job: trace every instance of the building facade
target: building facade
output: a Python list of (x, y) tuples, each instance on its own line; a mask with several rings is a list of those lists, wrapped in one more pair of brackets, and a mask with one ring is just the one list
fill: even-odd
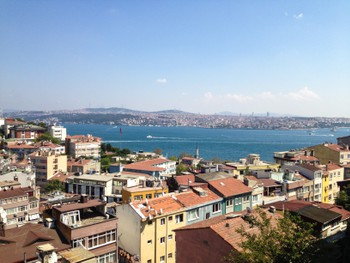
[(40, 151), (34, 156), (33, 161), (33, 163), (36, 169), (36, 185), (41, 187), (45, 185), (49, 179), (59, 172), (67, 172), (67, 156), (65, 155), (58, 155), (50, 151)]

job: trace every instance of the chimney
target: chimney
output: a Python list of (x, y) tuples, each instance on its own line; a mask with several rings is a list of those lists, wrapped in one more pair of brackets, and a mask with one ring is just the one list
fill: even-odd
[(82, 194), (80, 198), (80, 202), (83, 203), (87, 203), (88, 201), (88, 195), (84, 194)]

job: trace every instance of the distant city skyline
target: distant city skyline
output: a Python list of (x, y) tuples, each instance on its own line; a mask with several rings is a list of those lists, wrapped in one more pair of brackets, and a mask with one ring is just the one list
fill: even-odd
[(244, 115), (274, 113), (301, 116), (350, 117), (349, 100), (350, 92), (350, 1), (344, 1), (204, 1), (56, 1), (0, 1), (0, 109), (37, 110), (53, 110), (118, 107), (143, 111), (155, 111), (175, 109), (187, 112), (210, 114), (230, 112)]

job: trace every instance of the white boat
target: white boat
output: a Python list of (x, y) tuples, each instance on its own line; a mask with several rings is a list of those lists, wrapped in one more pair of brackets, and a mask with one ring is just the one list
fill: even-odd
[(150, 139), (153, 138), (151, 135), (148, 135), (146, 138)]

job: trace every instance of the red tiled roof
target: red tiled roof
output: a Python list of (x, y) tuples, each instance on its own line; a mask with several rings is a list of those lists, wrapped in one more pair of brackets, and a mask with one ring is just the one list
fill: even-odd
[(13, 262), (23, 262), (23, 256), (25, 252), (28, 261), (32, 261), (38, 258), (37, 257), (36, 250), (37, 246), (49, 243), (59, 251), (71, 247), (67, 241), (61, 239), (55, 229), (50, 229), (46, 227), (41, 224), (32, 224), (28, 223), (21, 227), (8, 230), (5, 231), (6, 239), (11, 242), (6, 242), (7, 244), (0, 245), (0, 262), (12, 263)]
[(182, 175), (176, 176), (174, 177), (178, 184), (179, 185), (187, 185), (195, 182), (195, 178), (194, 174), (189, 174), (191, 175)]
[(208, 182), (208, 183), (218, 191), (224, 196), (226, 197), (247, 193), (252, 192), (253, 189), (245, 185), (244, 183), (237, 179), (231, 178), (224, 178), (226, 179), (221, 179)]
[(136, 209), (139, 209), (142, 214), (146, 217), (150, 215), (154, 216), (158, 215), (162, 212), (164, 214), (168, 213), (172, 213), (180, 210), (183, 209), (183, 205), (173, 197), (168, 195), (168, 196), (159, 197), (157, 198), (148, 200), (147, 202), (143, 201), (135, 201), (130, 204)]
[(18, 143), (14, 142), (16, 143), (8, 143), (7, 146), (8, 149), (38, 149), (38, 147), (36, 147), (36, 146), (24, 143)]
[(290, 158), (290, 160), (297, 161), (297, 160), (310, 161), (319, 161), (317, 160), (319, 159), (314, 156), (306, 156), (302, 154), (298, 155), (294, 157)]
[(69, 177), (74, 175), (74, 173), (69, 173), (59, 172), (57, 173), (49, 179), (49, 181), (56, 180), (60, 181), (61, 182), (65, 182), (68, 177), (69, 179)]
[(339, 145), (335, 144), (326, 144), (325, 146), (330, 149), (335, 151), (342, 152), (349, 152), (350, 150), (347, 150), (343, 147)]
[[(211, 191), (207, 188), (198, 187), (194, 187), (194, 191), (186, 192), (181, 193), (176, 195), (177, 200), (178, 200), (186, 207), (190, 207), (215, 201), (220, 201), (221, 197), (217, 195), (213, 192)], [(197, 193), (196, 194), (196, 189), (198, 189), (198, 188), (204, 191), (205, 195), (202, 196)]]
[(4, 191), (6, 190), (0, 191), (0, 199), (13, 197), (17, 196), (21, 196), (26, 195), (27, 192), (26, 191), (24, 188), (16, 188), (12, 189), (11, 191), (11, 189)]
[(166, 169), (164, 168), (156, 166), (164, 163), (171, 162), (167, 159), (163, 158), (157, 158), (155, 159), (142, 161), (129, 164), (124, 166), (124, 168), (129, 169), (141, 170), (148, 171), (163, 171)]
[[(242, 241), (242, 236), (236, 231), (239, 227), (243, 226), (246, 232), (258, 233), (259, 229), (255, 227), (251, 227), (249, 223), (242, 218), (240, 214), (236, 213), (232, 213), (228, 214), (219, 216), (190, 225), (180, 228), (175, 230), (175, 232), (188, 230), (209, 228), (217, 234), (234, 248), (239, 251), (241, 250), (239, 245)], [(275, 226), (278, 218), (282, 217), (281, 215), (276, 213), (275, 214), (267, 213), (268, 216), (272, 217), (272, 225)], [(234, 215), (239, 215), (235, 217)]]
[(281, 210), (296, 211), (306, 206), (312, 205), (311, 204), (311, 203), (306, 201), (300, 200), (292, 200), (288, 201), (280, 201), (268, 204), (269, 205), (265, 205), (265, 207), (274, 206), (277, 210)]
[(326, 166), (326, 170), (329, 171), (337, 170), (342, 168), (342, 167), (336, 164), (332, 163), (331, 164), (327, 164)]

